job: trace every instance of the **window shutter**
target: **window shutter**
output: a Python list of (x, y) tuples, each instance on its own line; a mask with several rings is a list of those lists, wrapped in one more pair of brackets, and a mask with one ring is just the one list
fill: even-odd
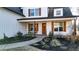
[(66, 32), (66, 20), (64, 23), (64, 32)]
[(52, 32), (54, 32), (54, 22), (52, 22)]
[(38, 23), (35, 23), (34, 26), (34, 31), (35, 33), (38, 32)]
[(41, 8), (39, 8), (39, 16), (41, 16)]
[(30, 9), (28, 9), (28, 16), (30, 16)]

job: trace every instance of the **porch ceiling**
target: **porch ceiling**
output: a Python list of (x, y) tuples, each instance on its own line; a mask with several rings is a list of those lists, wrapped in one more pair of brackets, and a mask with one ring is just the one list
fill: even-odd
[(68, 21), (76, 19), (74, 18), (56, 18), (58, 19), (54, 18), (56, 19), (39, 19), (27, 20), (23, 19), (25, 20), (18, 20), (18, 22), (34, 22), (37, 21), (35, 22), (41, 21), (39, 22), (46, 21), (61, 21), (59, 20), (64, 21)]

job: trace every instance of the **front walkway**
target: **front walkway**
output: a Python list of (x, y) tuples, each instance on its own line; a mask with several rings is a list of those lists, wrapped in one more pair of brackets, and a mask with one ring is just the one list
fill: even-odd
[(8, 49), (0, 50), (3, 51), (42, 51), (42, 50), (32, 46), (24, 46), (20, 47)]
[(0, 50), (9, 49), (20, 47), (24, 46), (28, 46), (37, 42), (41, 41), (45, 36), (40, 36), (40, 37), (33, 39), (29, 41), (20, 42), (16, 43), (8, 44), (0, 45)]

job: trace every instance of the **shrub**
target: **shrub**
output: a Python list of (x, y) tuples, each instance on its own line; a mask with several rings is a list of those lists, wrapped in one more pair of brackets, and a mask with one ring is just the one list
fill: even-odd
[(28, 32), (28, 36), (32, 36), (33, 34), (33, 32)]
[(54, 35), (54, 33), (53, 32), (49, 32), (48, 38), (49, 37), (53, 37)]
[(15, 39), (19, 40), (23, 38), (23, 33), (19, 32), (18, 31), (15, 37)]
[(45, 49), (52, 47), (56, 47), (61, 46), (61, 44), (59, 40), (57, 38), (56, 40), (57, 36), (54, 36), (53, 32), (50, 32), (47, 38), (46, 36), (42, 41), (41, 43), (42, 47), (43, 48), (47, 48)]
[(44, 41), (40, 41), (40, 44), (41, 48), (45, 49), (49, 49), (49, 45)]
[(22, 37), (23, 35), (23, 33), (19, 32), (18, 32), (16, 36)]
[(42, 45), (43, 45), (47, 44), (43, 41), (40, 41), (41, 46)]
[(55, 47), (60, 46), (61, 46), (61, 44), (59, 40), (57, 39), (52, 39), (52, 42), (51, 40), (50, 45)]
[(28, 32), (28, 36), (31, 37), (35, 37), (35, 33), (31, 32)]
[(5, 34), (4, 32), (4, 39), (8, 39), (8, 38)]
[(47, 49), (51, 48), (48, 46), (50, 45), (45, 44), (42, 46), (42, 48)]
[(49, 44), (50, 43), (52, 39), (49, 38), (51, 37), (45, 37), (45, 39), (44, 37), (42, 41), (46, 43), (47, 44)]

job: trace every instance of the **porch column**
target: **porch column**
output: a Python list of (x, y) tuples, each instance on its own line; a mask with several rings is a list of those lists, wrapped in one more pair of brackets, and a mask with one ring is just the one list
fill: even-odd
[(33, 21), (33, 34), (34, 32), (34, 25), (35, 23)]
[(27, 22), (26, 27), (26, 31), (27, 35), (29, 31), (29, 26), (28, 28), (29, 24)]
[(74, 19), (74, 32), (73, 34), (75, 37), (76, 33), (76, 19), (78, 18)]
[(52, 30), (52, 22), (50, 21), (48, 22), (46, 22), (46, 30), (48, 32), (46, 32), (48, 36), (49, 34)]
[(33, 22), (33, 36), (35, 37), (36, 36), (35, 33), (35, 22)]

